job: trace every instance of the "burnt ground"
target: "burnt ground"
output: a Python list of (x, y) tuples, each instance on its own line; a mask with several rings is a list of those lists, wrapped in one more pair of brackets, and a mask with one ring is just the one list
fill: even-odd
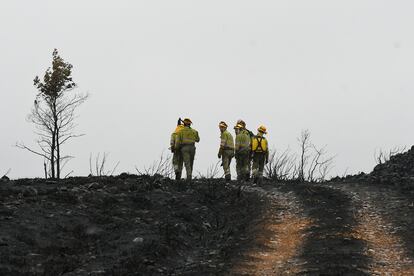
[(348, 195), (325, 186), (304, 184), (293, 184), (295, 185), (284, 186), (282, 190), (285, 191), (293, 190), (296, 195), (303, 203), (305, 212), (315, 223), (307, 229), (308, 233), (308, 237), (304, 244), (299, 257), (305, 261), (302, 272), (307, 274), (322, 275), (332, 275), (336, 274), (345, 275), (366, 275), (367, 266), (370, 260), (364, 253), (365, 243), (363, 240), (352, 237), (350, 233), (357, 224), (353, 211), (360, 206), (353, 205)]
[(192, 184), (179, 183), (160, 177), (122, 175), (118, 177), (88, 178), (73, 178), (56, 182), (28, 179), (0, 183), (0, 275), (414, 275), (414, 186), (405, 186), (378, 184), (371, 182), (335, 182), (322, 184), (265, 182), (261, 187), (244, 186), (241, 193), (238, 188), (240, 183), (225, 184), (222, 180), (195, 180)]
[(205, 180), (195, 181), (191, 184), (179, 183), (160, 177), (135, 176), (125, 175), (120, 177), (86, 178), (74, 178), (57, 182), (32, 179), (12, 181), (0, 184), (0, 275), (214, 275), (228, 272), (233, 252), (239, 251), (239, 240), (247, 246), (248, 236), (253, 236), (251, 226), (261, 219), (267, 202), (262, 196), (252, 193), (239, 193), (237, 187), (228, 187), (220, 180)]

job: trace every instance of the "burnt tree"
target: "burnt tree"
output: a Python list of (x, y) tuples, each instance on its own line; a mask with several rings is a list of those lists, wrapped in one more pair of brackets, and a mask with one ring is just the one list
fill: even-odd
[(45, 170), (45, 177), (57, 178), (61, 178), (61, 168), (73, 157), (68, 155), (62, 155), (61, 147), (72, 138), (82, 136), (74, 133), (75, 124), (74, 123), (76, 108), (84, 102), (88, 96), (81, 94), (69, 93), (76, 88), (76, 84), (72, 78), (72, 65), (59, 56), (57, 49), (53, 51), (52, 67), (47, 69), (42, 81), (37, 75), (34, 80), (34, 85), (38, 91), (32, 110), (28, 117), (28, 121), (35, 125), (38, 138), (37, 143), (40, 150), (36, 150), (21, 143), (16, 144), (18, 147), (29, 151), (44, 158)]

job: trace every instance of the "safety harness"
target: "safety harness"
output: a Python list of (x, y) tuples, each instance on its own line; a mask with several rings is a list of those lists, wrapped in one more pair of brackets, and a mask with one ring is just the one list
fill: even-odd
[(255, 136), (254, 139), (256, 139), (258, 143), (257, 148), (253, 150), (255, 151), (253, 152), (264, 152), (264, 150), (262, 146), (262, 142), (264, 138), (265, 137), (259, 136)]

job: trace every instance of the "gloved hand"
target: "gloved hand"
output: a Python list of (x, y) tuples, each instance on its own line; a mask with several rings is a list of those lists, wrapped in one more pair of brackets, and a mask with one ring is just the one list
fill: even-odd
[(220, 152), (219, 152), (217, 156), (218, 156), (219, 160), (222, 156)]
[(268, 164), (268, 158), (265, 159), (265, 164)]
[(175, 150), (174, 147), (171, 147), (170, 149), (173, 154)]

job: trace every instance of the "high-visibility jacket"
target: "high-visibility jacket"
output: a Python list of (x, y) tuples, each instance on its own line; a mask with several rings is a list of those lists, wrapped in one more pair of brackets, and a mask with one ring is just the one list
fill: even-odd
[(263, 138), (263, 134), (260, 133), (258, 134), (252, 138), (251, 144), (251, 148), (252, 152), (263, 153), (267, 153), (268, 151), (268, 142), (264, 136)]
[(251, 140), (249, 132), (246, 130), (241, 130), (236, 136), (235, 144), (235, 148), (236, 152), (241, 151), (245, 151), (250, 150), (251, 142)]
[(195, 142), (199, 142), (200, 140), (198, 132), (194, 129), (190, 127), (186, 126), (180, 130), (177, 134), (176, 140), (175, 143), (175, 148), (179, 148), (180, 146), (187, 145), (194, 145)]
[(229, 133), (226, 129), (225, 131), (221, 133), (220, 137), (221, 141), (220, 145), (220, 149), (225, 150), (234, 150), (234, 142), (233, 137), (230, 132)]
[(175, 146), (175, 144), (177, 137), (178, 132), (184, 128), (184, 126), (182, 125), (178, 125), (173, 133), (171, 134), (170, 143), (171, 148), (174, 148)]

